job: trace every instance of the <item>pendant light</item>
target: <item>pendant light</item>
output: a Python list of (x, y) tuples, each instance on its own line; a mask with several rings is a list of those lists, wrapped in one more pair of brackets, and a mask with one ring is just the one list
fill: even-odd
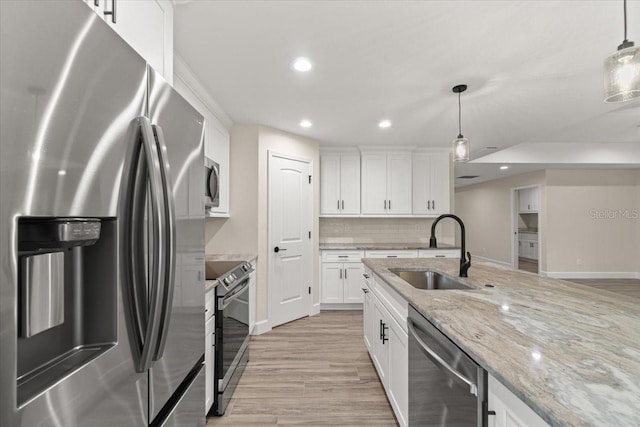
[(461, 107), (460, 94), (467, 90), (467, 85), (461, 84), (453, 87), (452, 91), (458, 94), (459, 126), (459, 133), (457, 138), (453, 142), (453, 162), (465, 162), (469, 160), (469, 151), (470, 153), (469, 139), (464, 137), (461, 132)]
[(617, 47), (617, 52), (607, 58), (604, 62), (604, 74), (605, 102), (621, 102), (640, 97), (640, 47), (635, 47), (634, 42), (627, 39), (627, 2), (624, 0), (623, 6), (624, 12), (624, 41)]

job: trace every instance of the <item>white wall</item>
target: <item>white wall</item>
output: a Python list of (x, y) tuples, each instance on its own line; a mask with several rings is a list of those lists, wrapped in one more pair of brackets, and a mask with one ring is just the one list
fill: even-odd
[(318, 142), (301, 136), (258, 125), (235, 125), (231, 130), (230, 158), (231, 208), (229, 219), (208, 219), (206, 230), (206, 253), (246, 253), (258, 255), (257, 272), (257, 305), (256, 322), (266, 320), (268, 315), (268, 257), (270, 253), (268, 246), (268, 151), (272, 151), (310, 160), (313, 173), (313, 224), (312, 239), (314, 272), (313, 297), (315, 303), (319, 302), (318, 230), (319, 202), (319, 147)]
[[(544, 171), (538, 171), (458, 188), (455, 192), (455, 213), (465, 222), (467, 251), (479, 256), (511, 265), (511, 189), (515, 187), (544, 184), (545, 176)], [(544, 187), (541, 187), (541, 195), (542, 213), (539, 218), (545, 214)], [(542, 221), (540, 221), (539, 230), (540, 235), (545, 236)], [(544, 254), (544, 241), (541, 250)], [(540, 260), (542, 266), (545, 260)]]
[(547, 212), (545, 225), (547, 252), (547, 260), (546, 271), (551, 275), (586, 277), (596, 276), (605, 277), (629, 277), (640, 270), (638, 229), (640, 221), (638, 206), (640, 195), (640, 188), (637, 181), (638, 170), (559, 170), (551, 169), (546, 171), (546, 186)]
[(542, 185), (539, 231), (541, 240), (541, 252), (540, 267), (541, 273), (557, 277), (592, 277), (596, 278), (640, 276), (640, 169), (546, 169), (548, 170), (514, 176), (456, 189), (456, 212), (467, 225), (467, 244), (470, 251), (484, 257), (510, 264), (511, 255), (510, 236), (510, 190), (514, 187), (537, 184)]

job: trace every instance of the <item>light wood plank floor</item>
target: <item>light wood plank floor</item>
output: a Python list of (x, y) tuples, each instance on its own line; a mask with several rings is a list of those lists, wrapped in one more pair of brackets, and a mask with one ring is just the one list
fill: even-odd
[(518, 269), (538, 274), (539, 273), (538, 268), (538, 263), (537, 261), (525, 258), (519, 257), (518, 262)]
[(629, 297), (640, 299), (640, 279), (566, 279), (572, 282), (581, 284), (613, 292)]
[(267, 425), (346, 426), (398, 426), (363, 341), (362, 311), (327, 311), (315, 316), (301, 319), (279, 327), (263, 335), (251, 337), (250, 346), (250, 360), (224, 416), (209, 418), (206, 426), (263, 426)]

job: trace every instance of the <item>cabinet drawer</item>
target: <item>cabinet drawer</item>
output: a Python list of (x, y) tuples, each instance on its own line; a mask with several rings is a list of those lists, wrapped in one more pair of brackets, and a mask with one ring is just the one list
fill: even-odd
[(212, 317), (214, 315), (215, 303), (215, 292), (216, 291), (212, 290), (205, 294), (205, 321)]
[(460, 258), (460, 249), (452, 249), (450, 250), (419, 250), (418, 258)]
[(418, 250), (368, 250), (364, 252), (366, 258), (418, 258)]
[(322, 262), (361, 262), (361, 260), (364, 256), (364, 251), (359, 250), (351, 251), (346, 251), (339, 250), (335, 251), (322, 251)]

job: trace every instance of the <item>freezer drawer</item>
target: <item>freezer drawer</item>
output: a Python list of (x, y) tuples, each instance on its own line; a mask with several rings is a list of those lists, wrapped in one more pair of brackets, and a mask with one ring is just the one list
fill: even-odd
[(173, 427), (204, 427), (206, 422), (204, 413), (202, 409), (204, 405), (205, 385), (205, 372), (204, 365), (200, 365), (200, 370), (177, 403), (171, 411), (166, 417), (163, 422), (157, 423), (153, 423), (152, 426)]

